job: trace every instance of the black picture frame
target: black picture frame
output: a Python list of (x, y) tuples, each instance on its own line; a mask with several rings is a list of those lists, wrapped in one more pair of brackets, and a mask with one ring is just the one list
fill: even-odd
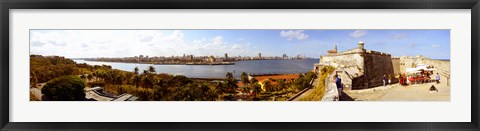
[[(0, 74), (1, 93), (0, 94), (0, 113), (1, 130), (101, 130), (356, 130), (469, 130), (479, 130), (479, 87), (479, 81), (478, 76), (480, 73), (478, 69), (479, 53), (479, 14), (479, 0), (62, 0), (1, 0), (1, 21), (2, 31), (0, 32), (1, 46), (0, 59), (1, 63)], [(471, 122), (403, 122), (399, 123), (391, 122), (364, 122), (360, 123), (354, 122), (331, 122), (325, 123), (309, 122), (305, 123), (299, 122), (286, 122), (278, 123), (264, 122), (256, 123), (252, 122), (242, 123), (219, 122), (209, 123), (202, 122), (186, 123), (170, 122), (162, 123), (124, 122), (120, 123), (110, 122), (101, 123), (87, 122), (76, 123), (74, 122), (9, 122), (10, 109), (9, 104), (10, 73), (15, 73), (9, 71), (11, 57), (9, 49), (9, 27), (10, 23), (9, 14), (9, 9), (470, 9), (471, 11), (472, 74), (471, 101)]]

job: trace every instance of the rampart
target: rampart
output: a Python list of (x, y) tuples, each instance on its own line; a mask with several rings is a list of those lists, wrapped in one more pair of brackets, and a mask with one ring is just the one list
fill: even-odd
[(337, 74), (341, 78), (344, 85), (344, 89), (348, 90), (363, 89), (369, 88), (377, 86), (383, 85), (383, 75), (389, 76), (393, 79), (394, 75), (394, 71), (393, 66), (391, 55), (389, 54), (376, 51), (368, 50), (363, 49), (363, 42), (359, 42), (359, 47), (341, 52), (333, 54), (331, 53), (325, 56), (321, 56), (320, 59), (319, 64), (315, 65), (317, 70), (322, 68), (322, 66), (333, 66), (337, 70), (332, 74)]

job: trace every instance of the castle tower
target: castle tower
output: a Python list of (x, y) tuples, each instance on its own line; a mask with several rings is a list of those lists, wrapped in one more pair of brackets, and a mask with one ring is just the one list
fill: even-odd
[(365, 43), (361, 41), (359, 41), (358, 45), (358, 49), (362, 49), (363, 50), (364, 49), (364, 45)]

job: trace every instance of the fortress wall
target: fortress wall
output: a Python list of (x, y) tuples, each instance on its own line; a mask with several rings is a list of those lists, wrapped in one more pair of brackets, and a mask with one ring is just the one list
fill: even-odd
[(349, 90), (353, 87), (352, 82), (353, 79), (360, 76), (363, 76), (364, 64), (364, 59), (361, 53), (353, 53), (351, 54), (347, 54), (333, 55), (325, 56), (321, 57), (319, 66), (320, 65), (329, 65), (335, 67), (336, 69), (332, 75), (337, 74), (338, 74), (341, 79), (345, 89)]
[(348, 50), (338, 53), (341, 54), (346, 54), (359, 53), (363, 52), (363, 50), (361, 49), (355, 48), (353, 49)]
[(434, 66), (437, 70), (441, 72), (450, 74), (450, 61), (434, 60), (425, 60), (425, 62), (424, 60), (425, 64)]
[(382, 53), (381, 54), (377, 53), (366, 53), (365, 55), (364, 53), (365, 65), (365, 71), (363, 76), (355, 79), (353, 81), (353, 88), (351, 89), (362, 89), (374, 87), (383, 85), (383, 75), (391, 75), (392, 79), (394, 76), (394, 71), (392, 62), (391, 55)]
[(390, 58), (392, 59), (392, 63), (394, 74), (397, 75), (400, 73), (400, 59), (398, 58)]
[(422, 56), (414, 56), (416, 57), (410, 56), (402, 56), (404, 57), (400, 57), (400, 73), (406, 73), (406, 68), (415, 68), (415, 64), (419, 63), (428, 64), (424, 62), (428, 60), (429, 60), (429, 59)]
[[(382, 79), (384, 74), (390, 75), (394, 78), (394, 70), (391, 55), (379, 52), (370, 51), (363, 53), (357, 53), (338, 55), (323, 56), (320, 60), (320, 65), (330, 65), (336, 68), (335, 72), (339, 75), (346, 90), (364, 89), (383, 85)], [(398, 64), (399, 60), (396, 61)]]
[(435, 73), (439, 73), (441, 76), (442, 77), (447, 79), (447, 82), (450, 82), (450, 61), (438, 60), (431, 60), (431, 59), (419, 56), (415, 57), (411, 57), (406, 56), (408, 57), (400, 57), (400, 72), (405, 74), (406, 68), (414, 68), (415, 63), (420, 63), (433, 66), (438, 70), (433, 72)]
[(339, 55), (321, 56), (319, 63), (325, 65), (330, 65), (336, 68), (343, 67), (359, 66), (359, 67), (363, 68), (363, 63), (364, 59), (361, 54), (355, 53), (357, 54)]

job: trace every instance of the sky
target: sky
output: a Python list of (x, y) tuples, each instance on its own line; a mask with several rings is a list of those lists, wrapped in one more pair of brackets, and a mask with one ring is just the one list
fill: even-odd
[(366, 49), (387, 53), (393, 56), (409, 56), (422, 55), (434, 59), (450, 59), (450, 30), (30, 30), (30, 53), (40, 55), (51, 55), (64, 56), (68, 58), (124, 57), (131, 57), (140, 55), (157, 56), (180, 56), (192, 54), (196, 56), (222, 56), (226, 53), (230, 56), (255, 56), (260, 53), (264, 56), (281, 56), (284, 54), (291, 56), (303, 55), (314, 58), (318, 58), (336, 45), (339, 51), (356, 48), (359, 41), (364, 41)]

